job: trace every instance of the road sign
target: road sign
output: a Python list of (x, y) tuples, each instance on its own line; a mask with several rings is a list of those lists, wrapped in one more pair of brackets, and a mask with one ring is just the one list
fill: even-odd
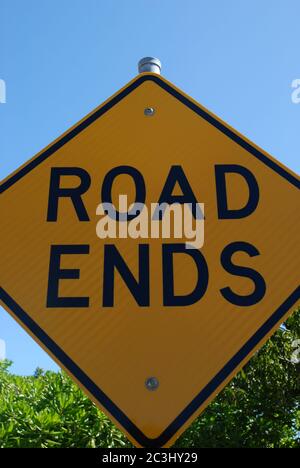
[[(287, 317), (299, 299), (299, 178), (289, 170), (161, 77), (150, 73), (143, 73), (1, 183), (1, 303), (31, 335), (75, 380), (137, 446), (153, 447), (170, 446), (178, 436), (228, 382)], [(136, 209), (136, 203), (148, 207), (153, 203), (192, 206), (193, 222), (202, 218), (194, 209), (195, 200), (203, 208), (204, 244), (192, 249), (187, 231), (184, 240), (172, 232), (170, 237), (143, 235), (130, 235), (104, 236), (102, 220), (113, 220), (120, 229), (138, 220), (145, 211)], [(122, 219), (123, 211), (109, 213), (110, 202), (116, 208), (119, 194), (127, 196), (130, 203), (127, 220)], [(163, 222), (166, 212), (152, 213), (147, 223), (154, 219)], [(106, 212), (100, 203), (107, 203)]]

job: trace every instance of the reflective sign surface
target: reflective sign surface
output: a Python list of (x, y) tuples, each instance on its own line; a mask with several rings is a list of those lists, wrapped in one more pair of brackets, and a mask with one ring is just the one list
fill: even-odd
[[(151, 74), (142, 74), (21, 168), (1, 183), (0, 299), (3, 306), (75, 380), (136, 445), (149, 447), (170, 446), (178, 436), (208, 404), (291, 312), (299, 299), (299, 178), (161, 77)], [(197, 230), (191, 230), (198, 217), (193, 208), (188, 219), (191, 224), (181, 237), (174, 227), (179, 227), (180, 221), (170, 221), (170, 236), (152, 235), (151, 224), (154, 218), (160, 227), (168, 212), (151, 213), (151, 204), (161, 203), (183, 205), (198, 202), (203, 219), (199, 224), (199, 243), (195, 246)], [(99, 203), (109, 203), (118, 208), (114, 226), (107, 218), (106, 208)], [(119, 195), (126, 195), (129, 209), (120, 209)], [(127, 211), (127, 221), (120, 218)], [(112, 229), (105, 238), (105, 230)]]

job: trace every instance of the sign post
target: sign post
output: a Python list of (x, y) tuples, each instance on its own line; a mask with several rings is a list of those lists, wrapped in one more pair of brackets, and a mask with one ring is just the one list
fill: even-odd
[(0, 188), (1, 243), (0, 252), (0, 303), (83, 389), (96, 404), (120, 427), (138, 447), (168, 447), (205, 408), (296, 307), (300, 297), (299, 280), (299, 177), (158, 74), (160, 62), (148, 58), (140, 63), (141, 74), (2, 182)]

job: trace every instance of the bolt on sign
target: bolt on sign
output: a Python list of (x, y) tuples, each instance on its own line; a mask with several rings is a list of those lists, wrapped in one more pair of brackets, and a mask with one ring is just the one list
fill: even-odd
[[(1, 183), (1, 304), (70, 375), (99, 407), (122, 429), (137, 447), (168, 447), (204, 409), (289, 315), (299, 300), (299, 177), (160, 76), (150, 73), (142, 73), (103, 104)], [(202, 230), (197, 243), (190, 234), (195, 232), (194, 225)], [(170, 235), (161, 235), (160, 226), (170, 227)], [(183, 219), (175, 218), (179, 206)], [(181, 221), (186, 229), (179, 233)]]

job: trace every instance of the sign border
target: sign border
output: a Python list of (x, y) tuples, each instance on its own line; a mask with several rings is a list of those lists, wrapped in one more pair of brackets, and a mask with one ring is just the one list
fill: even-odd
[[(0, 286), (0, 300), (31, 333), (37, 338), (95, 399), (127, 432), (131, 437), (143, 447), (155, 448), (164, 446), (211, 396), (218, 388), (251, 353), (256, 347), (280, 321), (300, 298), (300, 287), (299, 285), (281, 305), (214, 377), (183, 410), (163, 432), (155, 439), (148, 438), (123, 412), (76, 364), (39, 326), (4, 289)], [(141, 74), (102, 106), (88, 116), (39, 154), (3, 181), (0, 186), (0, 193), (4, 192), (82, 131), (128, 95), (146, 81), (152, 81), (158, 85), (205, 120), (234, 141), (293, 185), (300, 189), (300, 180), (294, 175), (265, 154), (245, 139), (171, 85), (159, 76), (152, 74)]]

